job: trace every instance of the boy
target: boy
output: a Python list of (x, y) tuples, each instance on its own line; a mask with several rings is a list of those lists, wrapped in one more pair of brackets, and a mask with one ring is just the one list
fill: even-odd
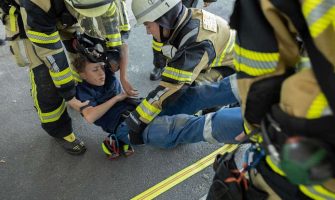
[(105, 68), (105, 63), (99, 62), (94, 63), (88, 60), (88, 58), (80, 54), (74, 61), (73, 64), (83, 81), (77, 85), (76, 90), (77, 91), (76, 96), (81, 102), (89, 101), (88, 105), (81, 108), (80, 110), (82, 115), (85, 119), (87, 121), (101, 127), (105, 131), (109, 133), (108, 137), (102, 142), (102, 147), (104, 151), (110, 159), (114, 159), (120, 156), (121, 153), (127, 156), (129, 156), (134, 153), (133, 148), (129, 145), (127, 136), (121, 137), (116, 137), (115, 131), (120, 123), (124, 121), (126, 115), (131, 111), (135, 109), (136, 104), (129, 99), (127, 99), (128, 95), (122, 91), (119, 80), (114, 76), (114, 72), (118, 70), (117, 61), (113, 62), (109, 69)]

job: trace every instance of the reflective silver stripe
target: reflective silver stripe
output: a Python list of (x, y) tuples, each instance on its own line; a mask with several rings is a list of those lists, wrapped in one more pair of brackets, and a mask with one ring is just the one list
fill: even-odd
[[(52, 122), (58, 120), (64, 112), (66, 107), (65, 108), (65, 103), (64, 100), (59, 108), (57, 108), (57, 112), (53, 113), (54, 114), (49, 115), (49, 113), (43, 113), (41, 114), (42, 122)], [(51, 111), (50, 113), (52, 113)]]
[(59, 72), (60, 70), (53, 56), (50, 55), (46, 57), (49, 62), (51, 66), (51, 71), (55, 72)]
[[(192, 75), (188, 75), (172, 71), (167, 68), (166, 67), (163, 74), (170, 74), (170, 75), (175, 78), (171, 78), (177, 80), (183, 79), (183, 80), (185, 79), (191, 81)], [(191, 71), (190, 73), (192, 73)]]
[(314, 8), (307, 17), (307, 19), (306, 19), (309, 25), (311, 25), (319, 19), (323, 17), (322, 16), (330, 10), (334, 4), (334, 1), (324, 0), (324, 1)]
[(302, 70), (303, 69), (310, 69), (311, 67), (311, 63), (309, 59), (310, 58), (304, 57), (303, 56), (297, 64), (297, 66), (296, 66), (298, 71)]
[(230, 30), (230, 35), (227, 43), (226, 46), (222, 52), (217, 58), (216, 56), (215, 63), (213, 61), (212, 66), (212, 67), (221, 66), (222, 66), (222, 62), (226, 61), (224, 59), (226, 55), (233, 51), (233, 49), (235, 42), (236, 31), (232, 30)]
[(54, 81), (61, 81), (73, 75), (72, 74), (71, 72), (69, 73), (68, 73), (62, 76), (58, 76), (58, 77), (51, 76)]
[(236, 73), (234, 74), (230, 76), (229, 75), (230, 86), (231, 84), (231, 89), (235, 97), (238, 101), (240, 104), (241, 106), (242, 104), (239, 94), (237, 80)]
[(182, 39), (178, 48), (181, 48), (179, 47), (183, 46), (184, 43), (190, 38), (197, 34), (199, 30), (199, 27), (198, 27), (194, 29), (185, 35)]
[(148, 101), (151, 105), (154, 101), (158, 101), (162, 95), (163, 95), (170, 90), (168, 89), (170, 88), (165, 88), (164, 90), (158, 91), (154, 98), (150, 98)]
[(165, 0), (157, 0), (153, 5), (146, 10), (145, 10), (141, 13), (134, 17), (137, 19), (138, 19), (146, 15), (153, 10), (162, 4), (166, 2)]
[(28, 38), (33, 39), (35, 39), (41, 41), (41, 40), (44, 41), (52, 41), (52, 42), (49, 43), (55, 43), (59, 41), (53, 41), (55, 40), (59, 39), (59, 35), (58, 34), (53, 36), (49, 36), (35, 35), (28, 32), (27, 33)]
[(334, 198), (332, 198), (332, 197), (322, 193), (316, 190), (317, 189), (313, 188), (317, 186), (304, 186), (300, 185), (300, 187), (299, 187), (304, 194), (309, 197), (313, 198), (314, 197), (315, 199), (316, 195), (319, 199), (330, 200), (334, 200)]
[(206, 141), (213, 144), (218, 143), (220, 143), (213, 137), (212, 132), (212, 116), (216, 113), (210, 113), (205, 115), (205, 121), (203, 131), (203, 136), (205, 140)]
[(159, 113), (151, 111), (152, 110), (148, 110), (150, 109), (146, 107), (143, 102), (138, 106), (143, 110), (143, 112), (152, 117), (155, 118)]
[(275, 61), (265, 61), (253, 60), (239, 55), (234, 52), (234, 59), (239, 61), (240, 64), (244, 64), (250, 67), (257, 69), (272, 69), (276, 68), (277, 64), (277, 62)]

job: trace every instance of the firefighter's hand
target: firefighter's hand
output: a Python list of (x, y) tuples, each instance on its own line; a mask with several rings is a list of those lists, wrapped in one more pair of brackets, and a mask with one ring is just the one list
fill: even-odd
[(128, 117), (125, 121), (130, 130), (129, 133), (130, 142), (135, 145), (144, 144), (142, 133), (146, 126), (146, 124), (136, 117), (136, 111), (133, 111)]
[(246, 136), (247, 135), (243, 132), (241, 133), (235, 137), (235, 140), (241, 142), (239, 141), (243, 141), (243, 140)]
[(72, 99), (67, 102), (73, 109), (79, 112), (80, 112), (80, 108), (85, 106), (88, 105), (89, 101), (88, 100), (84, 102), (79, 101), (79, 100), (74, 97)]
[(130, 97), (137, 97), (139, 94), (136, 89), (134, 89), (130, 83), (129, 84), (128, 80), (124, 79), (121, 79), (121, 83), (124, 90)]

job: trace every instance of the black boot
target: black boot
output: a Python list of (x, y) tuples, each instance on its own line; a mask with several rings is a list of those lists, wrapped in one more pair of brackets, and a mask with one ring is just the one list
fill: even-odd
[(155, 81), (155, 80), (159, 80), (161, 78), (161, 74), (162, 74), (164, 68), (154, 67), (154, 68), (150, 74), (150, 80)]

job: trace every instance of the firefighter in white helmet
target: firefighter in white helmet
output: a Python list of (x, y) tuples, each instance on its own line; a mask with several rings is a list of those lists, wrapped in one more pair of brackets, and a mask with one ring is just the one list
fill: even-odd
[[(130, 137), (134, 143), (141, 143), (141, 133), (145, 126), (149, 123), (166, 108), (166, 106), (180, 97), (187, 88), (195, 82), (201, 73), (210, 73), (211, 68), (218, 66), (232, 66), (232, 52), (235, 36), (235, 32), (230, 29), (226, 21), (220, 17), (203, 10), (194, 8), (190, 9), (185, 7), (180, 0), (136, 0), (132, 2), (132, 9), (138, 24), (145, 24), (147, 33), (152, 35), (157, 41), (166, 44), (162, 47), (162, 52), (168, 59), (167, 65), (162, 74), (162, 79), (158, 87), (149, 93), (149, 94), (135, 110), (131, 113), (126, 122), (131, 130)], [(211, 105), (210, 99), (207, 105)]]

